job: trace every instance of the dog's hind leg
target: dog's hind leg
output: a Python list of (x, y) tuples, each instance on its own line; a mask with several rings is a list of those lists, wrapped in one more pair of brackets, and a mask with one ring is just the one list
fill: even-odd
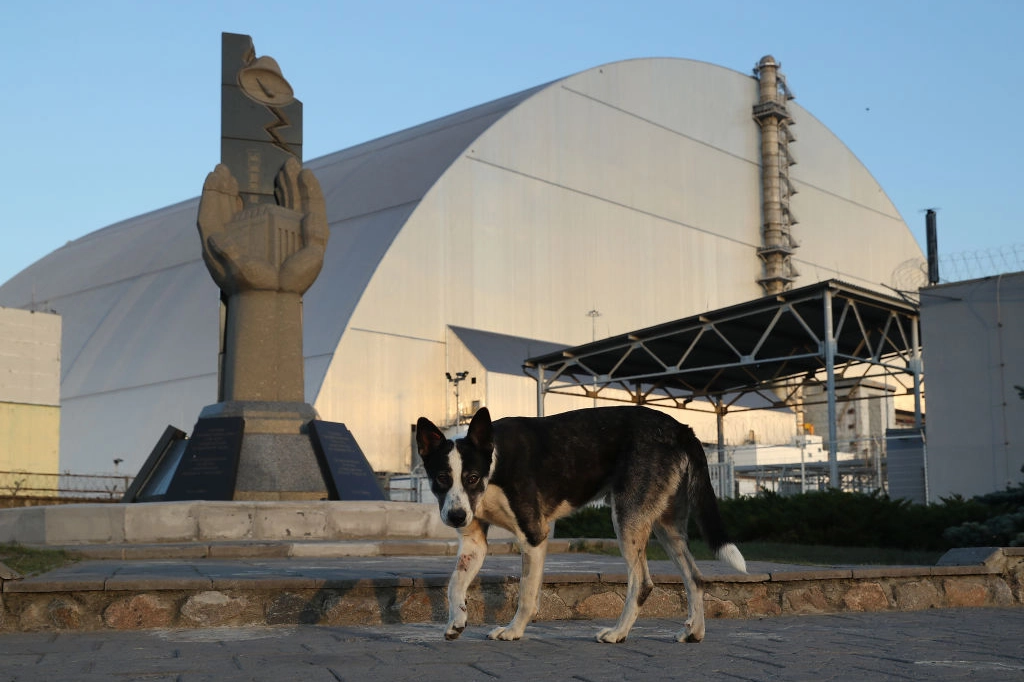
[(450, 579), (448, 587), (449, 619), (445, 632), (445, 639), (453, 640), (459, 637), (465, 628), (468, 619), (467, 596), (468, 589), (478, 573), (487, 554), (486, 527), (474, 519), (467, 527), (459, 529), (459, 549), (457, 565)]
[(487, 636), (493, 640), (519, 640), (539, 608), (544, 566), (547, 548), (547, 537), (534, 547), (524, 538), (519, 540), (522, 554), (522, 576), (520, 580), (518, 606), (512, 621), (506, 626), (494, 628)]
[(702, 580), (700, 572), (688, 547), (685, 531), (688, 520), (685, 516), (681, 518), (676, 517), (670, 508), (655, 526), (654, 531), (657, 538), (682, 574), (686, 595), (688, 612), (684, 630), (677, 634), (676, 639), (680, 642), (699, 642), (703, 640), (705, 632)]
[(617, 622), (613, 627), (603, 629), (597, 633), (597, 642), (615, 643), (624, 642), (639, 614), (640, 607), (650, 594), (654, 586), (651, 579), (646, 554), (646, 549), (651, 530), (651, 522), (633, 518), (620, 518), (620, 514), (613, 502), (613, 523), (623, 557), (627, 564), (627, 591), (622, 612)]

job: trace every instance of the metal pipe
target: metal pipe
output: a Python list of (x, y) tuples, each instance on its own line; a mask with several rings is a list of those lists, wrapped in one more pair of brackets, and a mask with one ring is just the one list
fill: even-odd
[(826, 381), (829, 436), (829, 456), (830, 486), (836, 489), (840, 488), (837, 453), (837, 414), (835, 392), (836, 388), (835, 375), (835, 365), (836, 343), (834, 332), (832, 291), (826, 289), (823, 300), (824, 304), (825, 344), (824, 350), (826, 369)]
[(913, 379), (914, 401), (914, 421), (915, 429), (920, 430), (923, 424), (921, 393), (922, 375), (922, 363), (919, 339), (919, 318), (915, 318), (911, 327), (911, 356), (909, 364)]
[(726, 461), (725, 452), (724, 426), (724, 415), (727, 408), (723, 404), (721, 397), (714, 400), (715, 409), (716, 415), (717, 433), (718, 463), (723, 463)]
[(538, 364), (537, 369), (537, 417), (544, 417), (544, 397), (545, 393), (544, 378), (544, 364)]
[(937, 236), (936, 213), (934, 209), (928, 209), (926, 212), (926, 235), (927, 257), (927, 272), (929, 284), (933, 285), (939, 283), (939, 267), (937, 251)]

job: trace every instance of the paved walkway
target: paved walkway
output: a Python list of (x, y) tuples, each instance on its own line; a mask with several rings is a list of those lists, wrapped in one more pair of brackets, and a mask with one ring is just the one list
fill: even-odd
[[(213, 589), (236, 587), (241, 583), (258, 588), (317, 588), (369, 579), (379, 584), (426, 581), (432, 584), (446, 584), (455, 566), (452, 556), (290, 557), (250, 557), (178, 559), (174, 558), (142, 560), (118, 559), (81, 561), (25, 580), (10, 589), (56, 592), (89, 589)], [(563, 575), (576, 579), (610, 577), (625, 580), (625, 564), (620, 557), (585, 553), (549, 554), (545, 562), (545, 580), (552, 581)], [(520, 555), (499, 554), (487, 556), (480, 572), (481, 579), (500, 580), (522, 573)], [(753, 561), (748, 564), (749, 573), (754, 576), (785, 572), (814, 573), (822, 571), (820, 567)], [(671, 561), (650, 561), (651, 572), (663, 580), (679, 581), (678, 574)], [(719, 561), (699, 561), (700, 568), (707, 578), (736, 572)]]
[(133, 680), (190, 682), (238, 680), (303, 681), (375, 680), (427, 682), (437, 680), (740, 680), (1024, 680), (1024, 609), (947, 609), (925, 611), (783, 617), (755, 620), (710, 620), (706, 640), (700, 644), (678, 644), (670, 636), (682, 626), (680, 621), (640, 620), (626, 644), (597, 644), (592, 637), (602, 622), (563, 621), (532, 624), (522, 642), (492, 642), (485, 639), (486, 628), (471, 628), (456, 642), (443, 641), (439, 624), (390, 625), (381, 627), (319, 627), (306, 626), (114, 632), (9, 634), (0, 636), (0, 680)]
[[(749, 618), (711, 618), (703, 644), (678, 644), (671, 635), (682, 628), (682, 618), (642, 618), (624, 645), (597, 644), (592, 638), (607, 620), (557, 620), (532, 623), (523, 642), (490, 642), (485, 635), (494, 624), (472, 625), (455, 643), (442, 640), (443, 614), (429, 622), (402, 622), (376, 626), (295, 625), (300, 620), (278, 625), (75, 631), (64, 629), (0, 634), (0, 682), (28, 680), (273, 680), (416, 680), (671, 680), (684, 679), (739, 680), (1024, 680), (1024, 608), (944, 609)], [(451, 556), (306, 556), (215, 556), (201, 558), (87, 560), (9, 585), (5, 596), (106, 592), (260, 589), (270, 592), (325, 588), (369, 581), (376, 585), (427, 585), (442, 589), (453, 567)], [(580, 591), (588, 582), (616, 581), (624, 571), (621, 558), (586, 554), (551, 554), (545, 576), (552, 581), (573, 579)], [(802, 574), (828, 576), (878, 572), (916, 577), (935, 568), (822, 568), (751, 562), (750, 571), (792, 581)], [(480, 579), (499, 582), (519, 571), (520, 557), (502, 553), (487, 557)], [(709, 579), (731, 570), (718, 562), (699, 562)], [(668, 562), (652, 562), (652, 572), (667, 577), (675, 572)]]

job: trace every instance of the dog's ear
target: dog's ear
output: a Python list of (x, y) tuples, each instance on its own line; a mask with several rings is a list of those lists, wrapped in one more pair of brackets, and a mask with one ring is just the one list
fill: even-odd
[(482, 406), (476, 413), (472, 419), (467, 432), (467, 437), (473, 444), (478, 451), (489, 454), (492, 450), (492, 424), (488, 409)]
[(422, 458), (426, 458), (438, 445), (446, 440), (444, 434), (430, 421), (424, 417), (420, 417), (417, 423), (416, 434), (416, 440), (418, 452)]

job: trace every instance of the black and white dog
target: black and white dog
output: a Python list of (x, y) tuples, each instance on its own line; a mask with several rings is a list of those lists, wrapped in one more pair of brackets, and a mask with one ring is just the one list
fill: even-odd
[(625, 605), (616, 624), (597, 633), (598, 642), (624, 642), (653, 586), (646, 557), (646, 546), (652, 529), (683, 575), (689, 614), (678, 641), (702, 641), (705, 631), (701, 575), (687, 546), (687, 523), (691, 508), (695, 509), (703, 535), (720, 560), (745, 573), (745, 561), (736, 546), (727, 540), (710, 480), (705, 452), (691, 428), (660, 412), (641, 407), (628, 406), (584, 409), (541, 418), (510, 417), (492, 422), (487, 408), (481, 408), (471, 420), (466, 437), (452, 442), (427, 418), (418, 419), (416, 442), (438, 501), (443, 522), (460, 532), (459, 558), (448, 587), (449, 619), (444, 637), (457, 639), (467, 624), (467, 591), (487, 554), (486, 533), (490, 523), (513, 532), (521, 545), (523, 570), (517, 611), (511, 622), (488, 633), (491, 639), (518, 640), (538, 609), (550, 523), (602, 494), (610, 493), (614, 527), (628, 571)]

